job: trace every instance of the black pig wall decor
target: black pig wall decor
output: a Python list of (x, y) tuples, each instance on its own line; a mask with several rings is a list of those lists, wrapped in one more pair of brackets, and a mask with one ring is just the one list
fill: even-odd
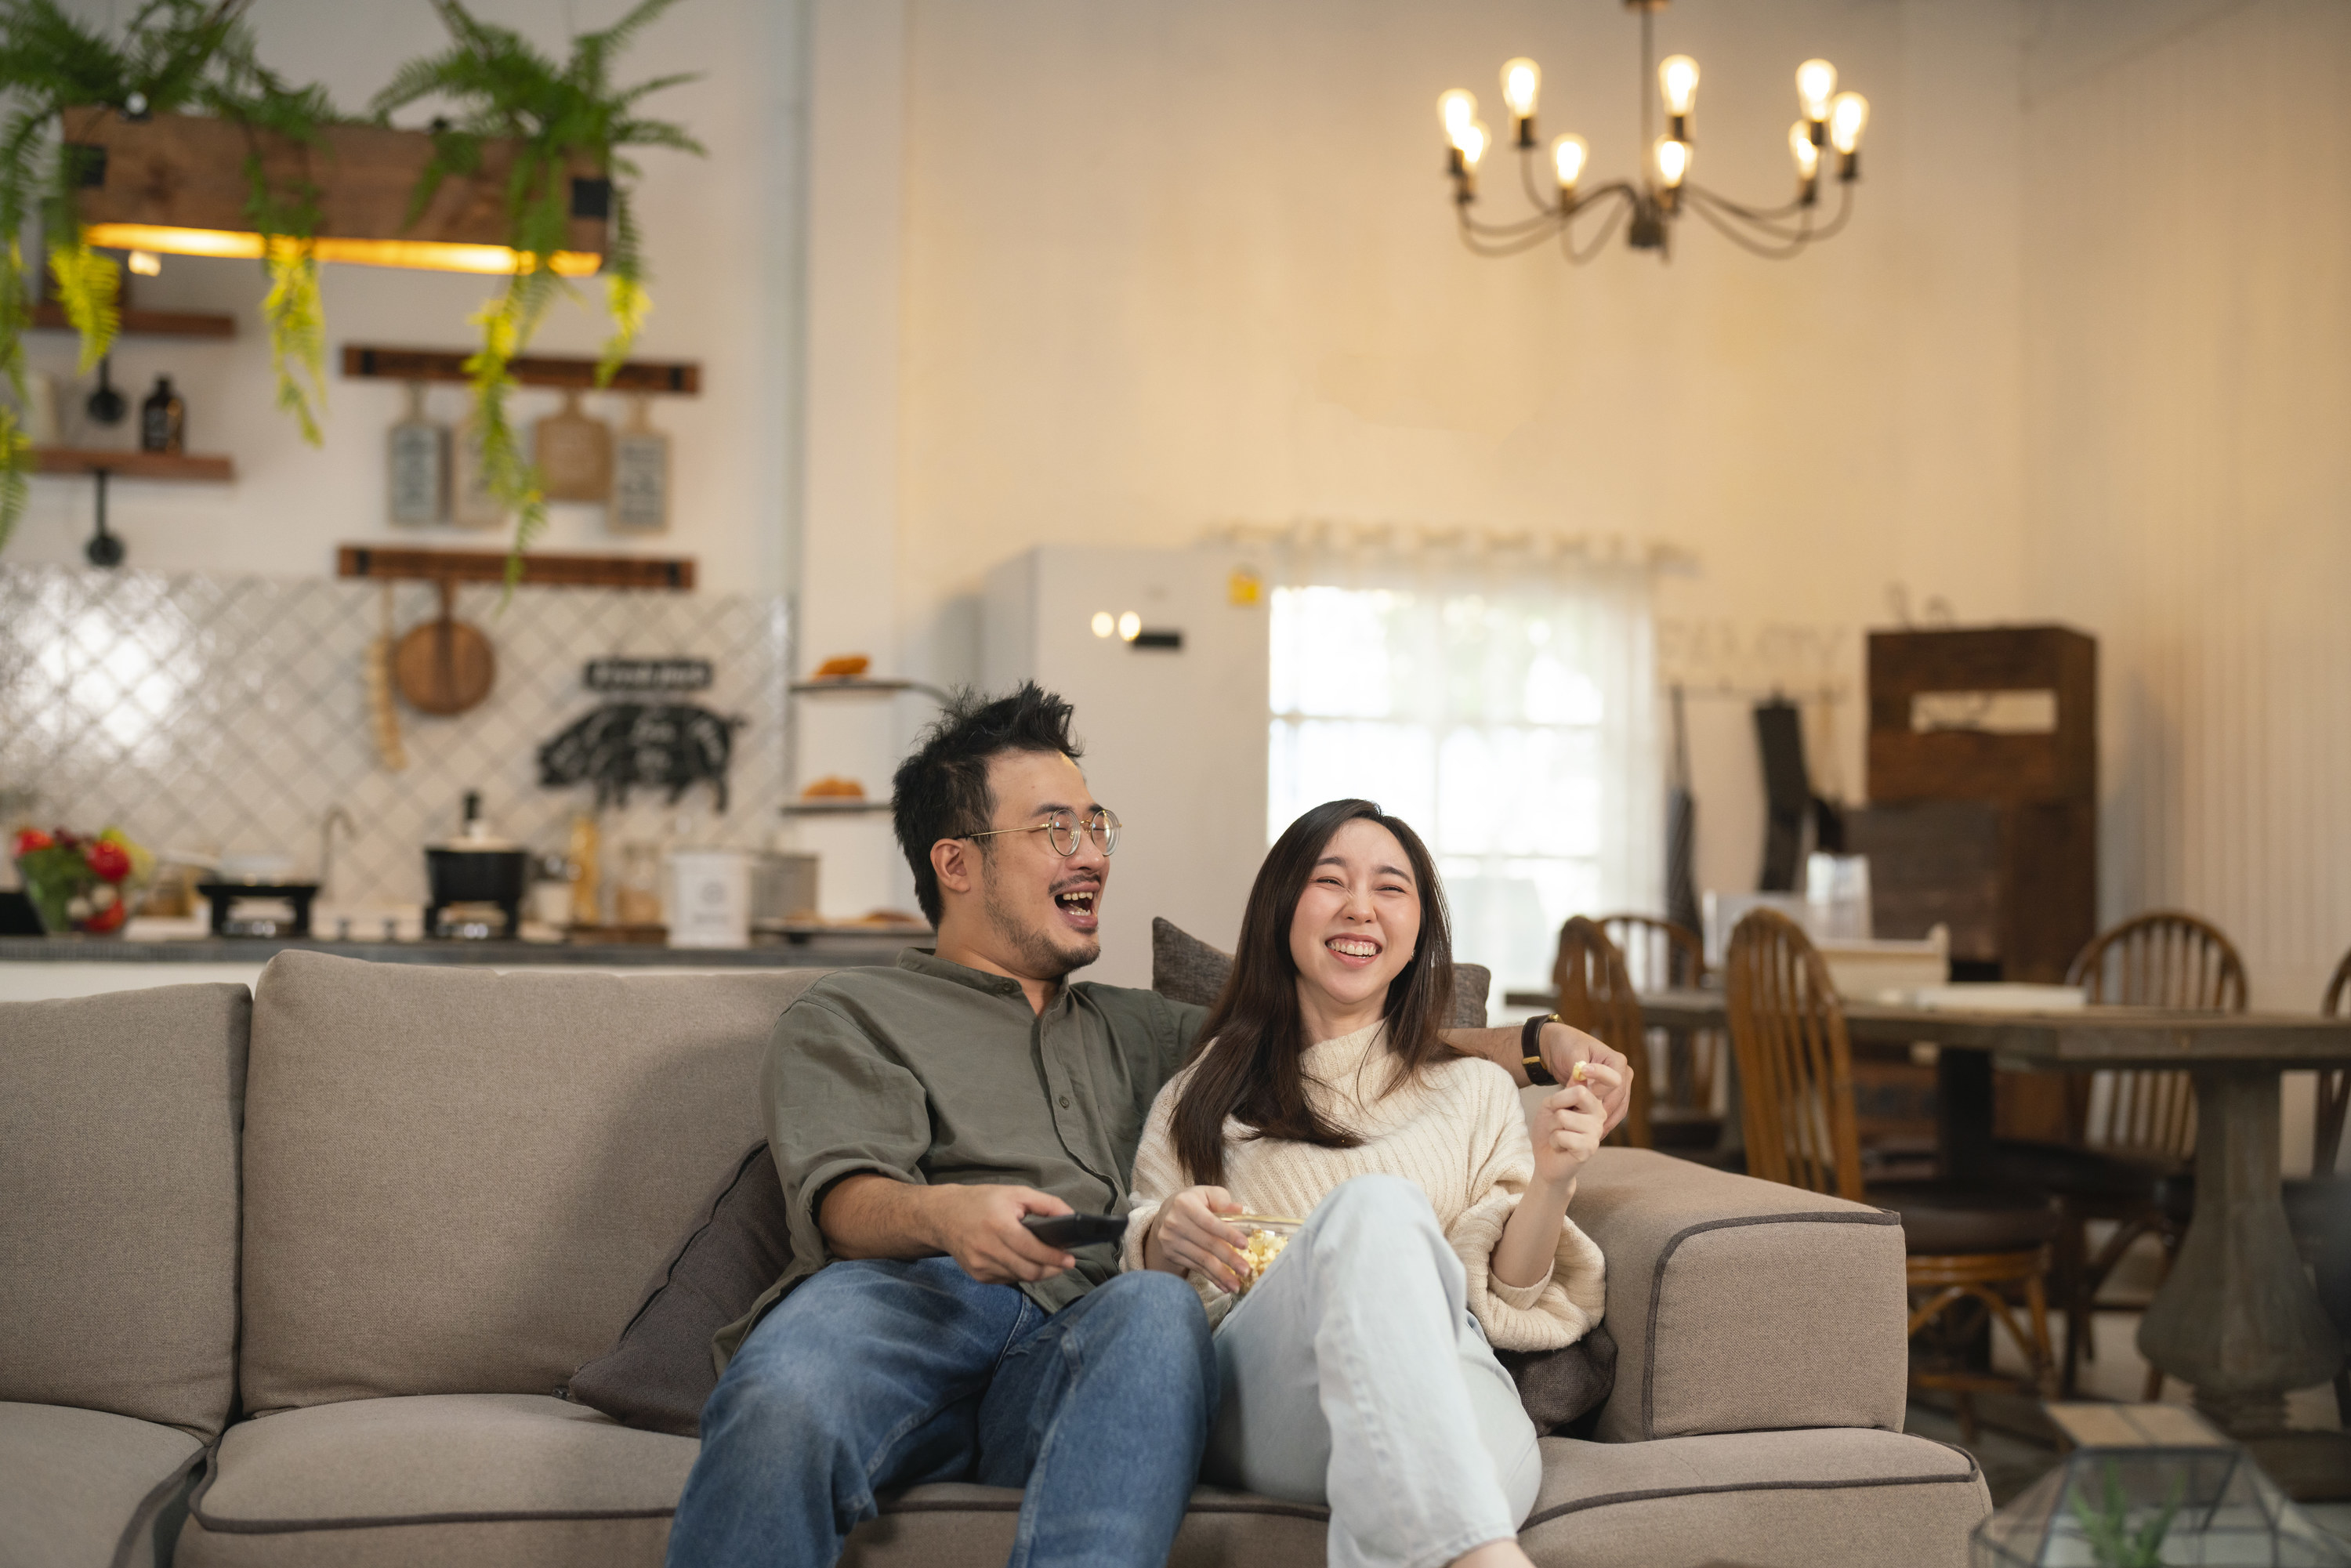
[(675, 804), (692, 785), (706, 782), (713, 786), (717, 810), (726, 810), (733, 732), (747, 722), (690, 704), (617, 702), (597, 707), (543, 745), (538, 752), (541, 786), (553, 789), (588, 782), (594, 785), (596, 806), (626, 805), (632, 789), (666, 789), (668, 803)]

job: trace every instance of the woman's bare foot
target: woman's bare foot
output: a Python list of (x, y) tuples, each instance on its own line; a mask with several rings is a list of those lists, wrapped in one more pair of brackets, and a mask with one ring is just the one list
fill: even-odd
[(1454, 1560), (1451, 1568), (1534, 1568), (1531, 1561), (1514, 1539), (1503, 1539), (1486, 1543)]

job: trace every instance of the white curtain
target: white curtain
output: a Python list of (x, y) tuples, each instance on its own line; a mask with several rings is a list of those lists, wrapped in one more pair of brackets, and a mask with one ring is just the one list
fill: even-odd
[(1454, 919), (1457, 956), (1493, 967), (1497, 990), (1546, 988), (1558, 927), (1570, 915), (1656, 910), (1660, 899), (1662, 789), (1648, 571), (1642, 564), (1595, 560), (1572, 549), (1480, 537), (1340, 536), (1321, 529), (1294, 536), (1278, 549), (1271, 609), (1269, 841), (1302, 810), (1333, 797), (1365, 796), (1415, 826), (1437, 857)]

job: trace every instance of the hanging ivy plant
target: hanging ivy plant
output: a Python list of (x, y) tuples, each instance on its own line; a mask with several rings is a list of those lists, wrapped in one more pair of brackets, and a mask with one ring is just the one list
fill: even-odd
[(457, 0), (432, 0), (452, 39), (449, 48), (402, 66), (371, 105), (380, 120), (424, 98), (445, 99), (455, 112), (434, 124), (434, 152), (413, 194), (408, 221), (414, 222), (446, 177), (475, 173), (487, 139), (510, 137), (517, 145), (504, 196), (512, 247), (521, 258), (504, 290), (472, 317), (481, 346), (468, 361), (486, 484), (517, 517), (507, 569), (508, 591), (520, 576), (521, 554), (547, 526), (542, 478), (524, 455), (507, 412), (511, 361), (526, 349), (565, 284), (551, 268), (554, 254), (565, 246), (573, 167), (587, 164), (610, 183), (611, 235), (603, 267), (611, 329), (595, 377), (601, 387), (625, 359), (651, 306), (631, 196), (638, 168), (620, 149), (654, 145), (700, 154), (705, 150), (678, 125), (639, 117), (636, 103), (654, 92), (697, 78), (692, 74), (666, 76), (621, 89), (610, 81), (613, 58), (676, 0), (643, 0), (610, 27), (573, 37), (569, 58), (559, 66), (514, 31), (479, 21)]
[[(292, 89), (259, 64), (242, 15), (250, 0), (144, 0), (118, 40), (68, 15), (55, 0), (0, 0), (0, 89), (9, 105), (0, 127), (0, 363), (22, 408), (26, 392), (22, 335), (33, 315), (33, 277), (21, 252), (26, 222), (37, 214), (58, 302), (79, 338), (78, 373), (87, 373), (110, 350), (120, 329), (120, 268), (85, 240), (75, 197), (82, 172), (78, 151), (57, 133), (65, 110), (101, 104), (131, 118), (192, 110), (244, 124), (255, 146), (245, 169), (252, 189), (247, 213), (263, 236), (271, 291), (266, 308), (279, 382), (278, 402), (293, 413), (313, 445), (321, 440), (309, 399), (324, 400), (324, 333), (312, 248), (318, 216), (314, 186), (276, 190), (264, 172), (258, 138), (266, 132), (316, 146), (319, 126), (336, 118), (321, 88)], [(0, 547), (5, 545), (23, 507), (34, 454), (16, 409), (0, 405)], [(294, 380), (297, 367), (310, 375), (308, 393)]]

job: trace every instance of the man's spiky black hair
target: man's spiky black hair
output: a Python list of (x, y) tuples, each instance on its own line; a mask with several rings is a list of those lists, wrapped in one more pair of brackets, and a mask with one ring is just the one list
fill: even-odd
[[(1081, 757), (1081, 746), (1070, 735), (1072, 705), (1029, 681), (1008, 695), (991, 699), (967, 687), (956, 693), (938, 719), (927, 728), (894, 776), (893, 813), (895, 833), (912, 871), (922, 912), (935, 926), (944, 908), (930, 851), (937, 840), (984, 831), (991, 822), (995, 802), (987, 779), (989, 759), (1009, 750)], [(983, 852), (995, 841), (982, 840)]]

